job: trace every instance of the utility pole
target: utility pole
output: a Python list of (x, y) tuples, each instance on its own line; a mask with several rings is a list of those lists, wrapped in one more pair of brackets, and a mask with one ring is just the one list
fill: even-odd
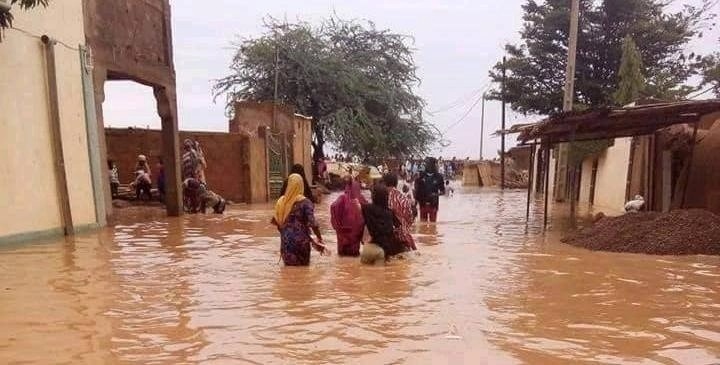
[(503, 57), (502, 65), (502, 69), (501, 102), (501, 132), (502, 130), (501, 139), (501, 151), (500, 155), (501, 165), (501, 189), (505, 189), (505, 142), (506, 134), (505, 136), (506, 122), (506, 57)]
[(484, 130), (485, 112), (486, 92), (483, 92), (482, 97), (481, 116), (481, 120), (480, 151), (480, 161), (484, 160), (483, 159), (484, 136)]
[[(568, 112), (573, 110), (574, 98), (574, 88), (578, 34), (579, 12), (579, 0), (571, 0), (570, 25), (567, 64), (563, 103), (563, 111)], [(555, 181), (556, 186), (555, 193), (555, 200), (560, 202), (565, 200), (569, 195), (575, 193), (569, 191), (568, 187), (569, 153), (569, 143), (564, 143), (559, 145), (558, 162), (558, 169)]]
[(276, 39), (276, 48), (275, 59), (274, 82), (274, 95), (273, 104), (272, 129), (275, 130), (277, 129), (277, 112), (278, 94), (279, 72), (279, 47), (277, 41), (277, 36)]

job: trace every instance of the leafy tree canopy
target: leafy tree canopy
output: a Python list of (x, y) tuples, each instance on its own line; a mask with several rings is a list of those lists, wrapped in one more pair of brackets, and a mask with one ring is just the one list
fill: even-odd
[(365, 158), (425, 153), (436, 138), (436, 129), (422, 119), (422, 110), (426, 102), (413, 91), (419, 83), (409, 37), (386, 30), (378, 30), (372, 22), (349, 21), (332, 17), (315, 26), (305, 22), (289, 23), (270, 18), (265, 23), (266, 32), (260, 37), (243, 40), (236, 45), (236, 52), (230, 67), (230, 75), (215, 82), (214, 96), (226, 96), (228, 109), (231, 113), (234, 100), (273, 101), (276, 52), (278, 57), (278, 102), (295, 106), (300, 113), (313, 117), (313, 143), (315, 158), (322, 156), (326, 142), (330, 142), (341, 151)]
[(703, 62), (703, 80), (702, 87), (710, 86), (710, 90), (716, 95), (714, 96), (720, 97), (720, 51), (706, 57)]
[[(624, 39), (629, 36), (634, 40), (643, 65), (641, 73), (646, 77), (643, 95), (667, 99), (682, 98), (694, 89), (683, 85), (689, 78), (698, 73), (702, 59), (699, 55), (685, 53), (684, 49), (690, 40), (701, 35), (701, 31), (708, 25), (713, 16), (709, 11), (716, 0), (704, 0), (701, 6), (685, 6), (679, 11), (673, 12), (668, 8), (673, 1), (659, 0), (581, 0), (575, 91), (576, 103), (593, 107), (614, 104), (614, 95), (618, 87)], [(527, 113), (549, 114), (561, 111), (568, 44), (570, 0), (547, 0), (543, 2), (528, 0), (524, 7), (524, 25), (521, 31), (522, 44), (516, 45), (506, 45), (508, 55), (507, 66), (506, 99), (516, 111)], [(490, 73), (492, 80), (500, 83), (502, 65), (498, 64)], [(500, 98), (500, 92), (494, 92), (491, 97)]]
[[(47, 7), (50, 0), (11, 0), (10, 3), (12, 5), (19, 4), (19, 7), (24, 10), (30, 9), (39, 6)], [(2, 38), (2, 30), (12, 27), (13, 17), (12, 12), (5, 13), (0, 13), (0, 41)]]

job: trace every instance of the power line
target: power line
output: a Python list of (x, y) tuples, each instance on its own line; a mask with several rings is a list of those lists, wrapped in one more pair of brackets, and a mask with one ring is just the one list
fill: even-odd
[(488, 81), (480, 88), (476, 89), (469, 94), (465, 95), (446, 105), (436, 110), (426, 112), (432, 115), (448, 111), (464, 105), (465, 105), (476, 97), (477, 97), (479, 93), (483, 93), (487, 91), (491, 85), (492, 81)]
[(686, 97), (689, 99), (697, 99), (697, 98), (706, 94), (714, 90), (717, 90), (718, 86), (712, 86), (707, 89), (695, 95)]
[(485, 95), (484, 94), (475, 100), (475, 101), (472, 105), (465, 113), (462, 117), (448, 127), (443, 133), (444, 134), (448, 133), (451, 130), (466, 119), (478, 104), (481, 102)]
[(436, 114), (451, 110), (455, 108), (465, 104), (469, 101), (474, 99), (478, 93), (482, 92), (482, 89), (477, 89), (468, 94), (463, 96), (450, 103), (447, 104), (437, 109), (432, 111), (428, 111), (429, 114)]

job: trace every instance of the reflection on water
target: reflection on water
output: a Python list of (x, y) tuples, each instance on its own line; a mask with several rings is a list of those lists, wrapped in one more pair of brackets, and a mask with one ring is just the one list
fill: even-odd
[[(193, 216), (136, 223), (122, 222), (95, 234), (82, 236), (74, 240), (2, 247), (0, 255), (0, 363), (113, 363), (134, 364), (241, 363), (267, 364), (308, 363), (589, 364), (720, 364), (720, 259), (715, 257), (658, 257), (590, 252), (560, 244), (558, 233), (541, 234), (541, 206), (534, 207), (530, 224), (525, 223), (524, 191), (467, 190), (442, 201), (439, 223), (415, 227), (420, 252), (382, 267), (362, 267), (356, 259), (313, 256), (310, 268), (286, 268), (279, 264), (277, 233), (268, 223), (269, 206), (254, 206), (247, 210), (232, 210), (224, 216)], [(320, 220), (328, 230), (327, 204), (317, 208)], [(327, 231), (328, 243), (333, 244), (334, 235)]]

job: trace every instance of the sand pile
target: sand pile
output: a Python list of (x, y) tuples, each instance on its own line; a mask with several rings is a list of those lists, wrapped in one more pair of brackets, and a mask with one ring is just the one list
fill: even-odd
[(618, 252), (641, 253), (661, 255), (691, 255), (695, 254), (720, 255), (720, 217), (708, 211), (699, 209), (677, 210), (667, 213), (648, 212), (627, 214), (622, 216), (602, 218), (592, 226), (581, 230), (561, 240), (568, 244), (593, 250)]

